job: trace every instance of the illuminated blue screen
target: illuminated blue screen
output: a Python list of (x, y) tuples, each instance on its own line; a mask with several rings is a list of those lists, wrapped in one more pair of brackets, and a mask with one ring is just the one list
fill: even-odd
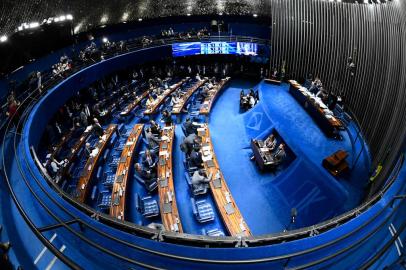
[(191, 55), (212, 54), (227, 54), (250, 55), (254, 56), (258, 54), (257, 53), (258, 46), (256, 43), (242, 42), (204, 42), (206, 43), (198, 42), (189, 42), (185, 43), (177, 43), (172, 45), (172, 52), (174, 57), (187, 56)]

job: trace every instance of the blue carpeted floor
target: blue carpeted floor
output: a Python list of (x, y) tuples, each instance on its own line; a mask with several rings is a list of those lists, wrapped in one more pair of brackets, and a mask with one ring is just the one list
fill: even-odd
[[(213, 108), (210, 119), (210, 128), (217, 158), (234, 197), (253, 234), (262, 234), (280, 231), (284, 229), (289, 225), (291, 208), (297, 208), (298, 212), (297, 222), (292, 228), (307, 226), (339, 214), (357, 205), (360, 201), (369, 170), (369, 156), (366, 151), (362, 152), (358, 162), (347, 179), (336, 179), (327, 173), (321, 166), (321, 160), (339, 149), (347, 150), (350, 154), (349, 160), (351, 165), (354, 156), (359, 153), (360, 143), (356, 144), (354, 150), (350, 137), (346, 131), (342, 132), (343, 140), (339, 141), (327, 138), (303, 109), (289, 94), (287, 85), (278, 86), (262, 83), (254, 87), (260, 91), (261, 101), (255, 108), (243, 114), (239, 114), (239, 96), (241, 89), (246, 89), (253, 86), (243, 81), (235, 80), (221, 95)], [(274, 130), (277, 132), (287, 144), (294, 154), (295, 158), (290, 164), (273, 173), (260, 173), (255, 164), (248, 159), (251, 154), (249, 144), (250, 138), (264, 138)], [(355, 133), (354, 126), (349, 126), (350, 133)]]

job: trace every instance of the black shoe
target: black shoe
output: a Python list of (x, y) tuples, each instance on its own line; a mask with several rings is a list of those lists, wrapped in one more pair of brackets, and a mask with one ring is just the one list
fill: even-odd
[(7, 253), (11, 247), (12, 246), (10, 242), (6, 242), (4, 243), (0, 243), (0, 249), (5, 253)]

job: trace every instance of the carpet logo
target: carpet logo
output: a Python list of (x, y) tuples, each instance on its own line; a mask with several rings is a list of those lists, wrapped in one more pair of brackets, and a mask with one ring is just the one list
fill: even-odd
[(261, 112), (253, 112), (247, 124), (247, 128), (255, 130), (259, 130), (261, 126), (263, 118), (263, 113)]

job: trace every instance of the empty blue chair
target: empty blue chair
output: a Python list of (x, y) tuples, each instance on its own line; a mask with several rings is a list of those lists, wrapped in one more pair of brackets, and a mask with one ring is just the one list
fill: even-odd
[(224, 232), (217, 228), (214, 228), (206, 231), (205, 229), (202, 230), (203, 234), (208, 236), (215, 237), (225, 236)]
[(103, 167), (101, 166), (99, 166), (97, 170), (97, 172), (96, 177), (98, 181), (100, 181), (102, 177), (103, 173)]
[(112, 198), (111, 197), (111, 192), (107, 191), (104, 191), (100, 192), (98, 200), (98, 207), (103, 210), (105, 209), (109, 209), (111, 205)]
[(110, 161), (108, 165), (112, 168), (117, 168), (119, 161), (120, 161), (120, 157), (116, 156), (112, 156)]
[(157, 201), (150, 196), (145, 197), (141, 199), (141, 198), (137, 193), (136, 198), (136, 207), (139, 212), (145, 217), (147, 218), (154, 217), (159, 215), (159, 207)]
[(201, 200), (197, 201), (196, 202), (194, 198), (191, 198), (191, 201), (194, 215), (198, 222), (203, 223), (208, 222), (214, 220), (214, 212), (212, 206), (205, 200)]
[(115, 145), (118, 139), (118, 137), (116, 133), (114, 133), (111, 137), (110, 141), (110, 145)]
[(105, 173), (103, 182), (102, 183), (103, 185), (107, 187), (111, 187), (114, 184), (115, 176), (114, 174)]

